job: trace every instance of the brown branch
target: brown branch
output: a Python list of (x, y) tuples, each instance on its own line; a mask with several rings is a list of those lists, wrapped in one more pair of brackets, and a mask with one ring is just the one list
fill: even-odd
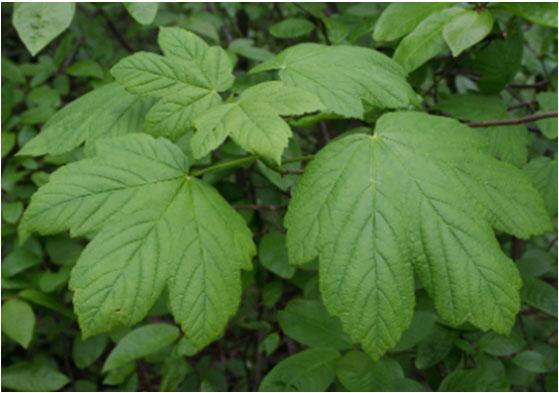
[(541, 81), (530, 84), (513, 83), (509, 85), (510, 87), (520, 89), (539, 89), (544, 87), (547, 85), (547, 81), (543, 80), (545, 81)]
[(529, 101), (521, 101), (508, 107), (507, 110), (510, 111), (516, 109), (518, 109), (524, 107), (533, 107), (537, 102), (533, 100)]
[(68, 55), (59, 69), (57, 73), (57, 75), (62, 75), (65, 71), (75, 59), (81, 47), (85, 40), (84, 35), (80, 36), (77, 42), (76, 46), (72, 52)]
[(542, 119), (549, 118), (557, 117), (559, 112), (555, 111), (553, 112), (549, 112), (539, 113), (515, 119), (506, 119), (490, 120), (475, 122), (468, 122), (463, 123), (471, 127), (486, 127), (506, 125), (516, 125), (530, 122)]

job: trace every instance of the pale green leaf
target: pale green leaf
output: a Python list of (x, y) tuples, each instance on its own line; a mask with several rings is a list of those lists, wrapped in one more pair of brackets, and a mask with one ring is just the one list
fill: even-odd
[(375, 359), (395, 345), (411, 320), (414, 301), (414, 271), (433, 299), (438, 313), (453, 326), (468, 321), (484, 330), (492, 329), (504, 333), (509, 332), (520, 305), (520, 277), (513, 263), (502, 251), (493, 232), (494, 227), (523, 238), (551, 230), (551, 224), (540, 197), (521, 170), (495, 159), (488, 154), (483, 140), (478, 134), (455, 120), (413, 112), (385, 114), (377, 122), (375, 135), (353, 134), (335, 141), (322, 150), (309, 165), (294, 192), (285, 221), (290, 262), (299, 265), (319, 257), (320, 286), (325, 305), (330, 312), (340, 318), (345, 331)]
[(307, 350), (296, 354), (281, 361), (265, 376), (260, 385), (259, 391), (298, 391), (321, 392), (326, 390), (333, 381), (335, 377), (335, 364), (340, 355), (336, 350), (325, 348), (316, 348)]
[(408, 35), (401, 41), (393, 55), (393, 59), (408, 73), (410, 73), (447, 48), (442, 32), (446, 24), (458, 16), (462, 15), (466, 10), (456, 7), (441, 10), (433, 13), (426, 18)]
[(27, 348), (32, 338), (35, 325), (35, 315), (32, 308), (26, 302), (16, 299), (12, 299), (3, 303), (1, 312), (2, 318), (2, 333), (18, 343), (25, 348)]
[(274, 58), (252, 69), (251, 73), (279, 69), (279, 77), (285, 84), (301, 88), (317, 95), (328, 111), (348, 117), (364, 118), (364, 103), (373, 107), (386, 108), (399, 108), (408, 107), (417, 103), (418, 98), (406, 81), (404, 73), (400, 66), (384, 55), (372, 49), (350, 46), (328, 46), (317, 44), (308, 43), (297, 45), (284, 50)]
[(329, 315), (323, 305), (318, 300), (294, 299), (288, 303), (286, 307), (278, 313), (278, 321), (283, 331), (291, 338), (301, 343), (310, 347), (327, 347), (341, 350), (351, 348), (351, 343), (349, 339), (343, 331), (339, 320)]
[(258, 84), (244, 91), (236, 102), (219, 105), (212, 108), (194, 121), (197, 130), (191, 141), (192, 152), (195, 158), (201, 158), (216, 148), (229, 136), (242, 148), (274, 163), (279, 164), (281, 160), (281, 156), (292, 134), (290, 127), (280, 116), (297, 115), (320, 110), (324, 108), (316, 96), (301, 89), (288, 86), (281, 82), (274, 81)]
[(468, 10), (453, 19), (444, 26), (443, 33), (444, 38), (451, 50), (453, 56), (457, 57), (465, 50), (479, 42), (491, 32), (494, 20), (492, 14), (489, 10), (485, 9), (480, 11), (472, 10)]
[(377, 21), (374, 28), (373, 37), (374, 41), (392, 41), (402, 37), (413, 31), (418, 24), (430, 15), (435, 12), (450, 6), (452, 4), (444, 3), (390, 3), (383, 12)]
[(72, 21), (75, 10), (75, 3), (23, 3), (14, 5), (13, 22), (16, 31), (30, 53), (34, 56), (60, 34), (69, 27)]
[(289, 18), (276, 23), (270, 27), (270, 34), (276, 38), (289, 39), (300, 37), (308, 34), (313, 31), (315, 27), (313, 23), (306, 19), (300, 18)]
[(128, 93), (118, 83), (112, 83), (94, 90), (84, 95), (67, 105), (50, 118), (37, 136), (24, 145), (18, 154), (25, 155), (61, 154), (69, 151), (79, 146), (83, 143), (92, 143), (98, 139), (117, 136), (129, 133), (141, 131), (145, 113), (153, 104), (153, 99), (138, 97)]
[(173, 325), (162, 323), (157, 323), (136, 328), (122, 338), (111, 352), (104, 364), (103, 368), (103, 372), (107, 372), (124, 366), (136, 360), (156, 352), (171, 344), (179, 337), (179, 329)]
[(12, 365), (9, 367), (2, 367), (2, 374), (1, 383), (3, 387), (18, 391), (58, 391), (70, 381), (67, 376), (48, 366), (24, 362)]
[(53, 233), (69, 229), (74, 234), (98, 233), (85, 249), (72, 272), (69, 286), (74, 292), (74, 304), (84, 338), (123, 325), (132, 325), (142, 320), (168, 285), (172, 313), (187, 335), (200, 348), (221, 335), (228, 319), (237, 309), (241, 292), (240, 269), (249, 269), (251, 259), (255, 252), (250, 233), (244, 221), (213, 188), (187, 174), (190, 163), (178, 147), (163, 139), (156, 140), (144, 134), (135, 134), (98, 143), (96, 157), (70, 164), (53, 173), (48, 184), (39, 189), (23, 217), (20, 230), (24, 235), (29, 232)]
[[(498, 95), (463, 94), (461, 95), (452, 95), (442, 100), (437, 104), (437, 108), (454, 117), (461, 120), (473, 121), (496, 120), (501, 119), (505, 120), (515, 118), (508, 112), (506, 107)], [(528, 146), (531, 142), (527, 127), (519, 123), (519, 125), (498, 126), (477, 128), (476, 131), (488, 140), (491, 153), (498, 158), (520, 167), (526, 163), (528, 156)]]
[(538, 157), (530, 161), (524, 166), (524, 170), (529, 177), (532, 183), (540, 193), (543, 198), (547, 209), (550, 215), (554, 217), (557, 213), (558, 187), (558, 166), (557, 159), (551, 159), (548, 157)]
[(148, 25), (152, 23), (156, 16), (158, 8), (158, 3), (142, 2), (136, 2), (132, 3), (123, 3), (125, 8), (132, 17), (139, 23), (143, 25)]

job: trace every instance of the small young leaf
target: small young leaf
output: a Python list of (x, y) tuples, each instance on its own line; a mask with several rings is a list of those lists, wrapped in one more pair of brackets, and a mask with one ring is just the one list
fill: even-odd
[(112, 351), (106, 361), (103, 367), (103, 372), (107, 372), (122, 367), (129, 363), (158, 351), (174, 342), (179, 336), (179, 329), (175, 326), (163, 323), (156, 323), (136, 328), (121, 339)]
[(314, 24), (307, 19), (297, 18), (289, 18), (291, 19), (286, 19), (275, 24), (270, 28), (270, 34), (277, 38), (290, 39), (299, 37), (304, 36), (308, 34), (314, 30)]
[(373, 37), (374, 41), (393, 41), (406, 35), (415, 29), (417, 25), (431, 14), (444, 8), (448, 8), (452, 4), (438, 3), (426, 3), (422, 4), (416, 3), (390, 3), (385, 9), (377, 21), (374, 28)]
[(301, 343), (310, 347), (327, 347), (341, 350), (351, 348), (351, 342), (342, 329), (339, 320), (329, 315), (323, 305), (317, 300), (294, 299), (288, 303), (285, 309), (278, 312), (278, 321), (282, 329), (288, 336)]
[(552, 316), (557, 317), (557, 300), (558, 296), (557, 289), (544, 281), (536, 278), (526, 280), (522, 289), (522, 300), (526, 303)]
[(60, 34), (67, 29), (72, 21), (76, 7), (75, 3), (23, 3), (14, 5), (13, 22), (15, 28), (19, 36), (31, 54), (34, 56)]
[(2, 369), (2, 373), (1, 382), (2, 386), (18, 391), (58, 391), (70, 381), (67, 376), (48, 366), (23, 362), (25, 363), (18, 363)]
[(444, 38), (451, 50), (453, 56), (457, 57), (465, 50), (479, 42), (491, 32), (494, 20), (492, 14), (489, 10), (485, 9), (480, 11), (468, 10), (453, 19), (444, 26), (443, 33)]
[(380, 360), (375, 363), (365, 353), (357, 351), (350, 351), (338, 360), (336, 368), (336, 374), (343, 386), (351, 392), (368, 392), (391, 391), (395, 390), (395, 376), (386, 361)]
[(279, 362), (264, 378), (260, 384), (259, 391), (305, 391), (320, 392), (325, 391), (335, 378), (335, 364), (340, 355), (336, 350), (324, 348), (320, 349), (310, 349), (296, 354)]
[(2, 303), (2, 332), (25, 348), (27, 348), (32, 338), (35, 325), (35, 315), (32, 308), (26, 302), (16, 299), (12, 299)]
[(458, 337), (458, 332), (439, 326), (435, 326), (435, 328), (429, 336), (418, 345), (417, 354), (415, 362), (415, 366), (419, 369), (425, 369), (435, 365), (446, 357), (453, 347), (455, 341)]
[(108, 344), (108, 337), (105, 335), (98, 335), (82, 340), (78, 334), (74, 340), (72, 350), (73, 359), (77, 367), (81, 369), (87, 368), (95, 362), (102, 354)]
[(408, 35), (401, 41), (393, 55), (393, 59), (408, 73), (413, 71), (438, 54), (447, 48), (442, 32), (446, 24), (467, 11), (457, 7), (451, 7), (433, 13), (426, 18)]
[(285, 235), (276, 231), (272, 231), (262, 237), (259, 245), (258, 254), (260, 262), (264, 267), (281, 277), (287, 279), (292, 278), (295, 272), (295, 268), (288, 263), (287, 249), (285, 243)]
[(142, 2), (138, 2), (134, 3), (124, 3), (125, 7), (131, 16), (139, 23), (143, 25), (148, 25), (152, 23), (156, 16), (158, 8), (158, 3)]

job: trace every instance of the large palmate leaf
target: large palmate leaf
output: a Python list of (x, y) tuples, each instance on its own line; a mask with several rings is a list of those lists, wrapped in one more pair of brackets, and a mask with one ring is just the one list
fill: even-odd
[(274, 58), (252, 69), (250, 73), (279, 69), (279, 77), (285, 84), (301, 88), (317, 95), (325, 106), (327, 111), (347, 117), (363, 118), (364, 113), (364, 103), (373, 107), (386, 108), (401, 108), (408, 107), (418, 102), (418, 98), (406, 81), (403, 70), (389, 58), (379, 52), (368, 48), (345, 46), (328, 46), (310, 43), (306, 43), (291, 47), (283, 51)]
[(233, 84), (232, 66), (227, 54), (221, 47), (211, 47), (193, 33), (180, 28), (160, 28), (158, 42), (165, 56), (152, 53), (140, 52), (125, 58), (113, 67), (111, 71), (116, 80), (132, 93), (143, 96), (152, 96), (162, 98), (146, 115), (146, 131), (156, 136), (175, 138), (181, 135), (192, 126), (192, 121), (195, 117), (221, 102), (221, 98), (218, 93), (227, 90)]
[[(436, 107), (455, 118), (462, 120), (477, 121), (500, 119), (512, 119), (513, 115), (508, 112), (506, 107), (498, 95), (465, 94), (461, 95), (452, 95), (440, 101)], [(531, 142), (528, 130), (523, 124), (518, 125), (498, 126), (480, 128), (476, 130), (488, 140), (490, 151), (496, 157), (520, 167), (526, 163), (528, 156), (528, 146)]]
[(90, 143), (100, 138), (117, 136), (133, 132), (138, 132), (142, 130), (146, 111), (153, 105), (154, 99), (135, 96), (125, 91), (123, 87), (116, 83), (109, 84), (94, 90), (73, 101), (50, 118), (38, 135), (27, 143), (18, 154), (26, 155), (60, 154), (70, 151), (85, 142)]
[(192, 152), (196, 158), (202, 157), (219, 146), (229, 135), (241, 147), (279, 165), (283, 150), (288, 146), (288, 141), (292, 134), (290, 126), (279, 116), (298, 115), (323, 109), (325, 108), (316, 96), (302, 89), (288, 86), (281, 82), (274, 81), (261, 83), (244, 91), (236, 102), (219, 105), (211, 109), (195, 120), (196, 132), (191, 140)]
[(255, 252), (250, 232), (242, 219), (213, 188), (188, 175), (189, 160), (175, 145), (164, 139), (156, 140), (144, 134), (134, 134), (98, 143), (96, 157), (67, 165), (52, 174), (49, 182), (34, 195), (19, 228), (23, 238), (31, 231), (46, 234), (69, 230), (74, 236), (99, 231), (82, 253), (71, 274), (70, 287), (74, 292), (74, 305), (84, 337), (110, 330), (117, 326), (134, 324), (145, 316), (165, 287), (169, 288), (171, 311), (193, 343), (201, 347), (220, 336), (228, 319), (237, 309), (241, 291), (240, 268), (251, 268), (250, 261)]
[(285, 221), (290, 262), (297, 265), (303, 264), (318, 256), (321, 293), (328, 310), (341, 319), (345, 331), (375, 359), (397, 343), (401, 334), (409, 326), (414, 306), (414, 271), (433, 299), (438, 313), (451, 324), (458, 325), (467, 321), (484, 330), (491, 329), (503, 333), (509, 332), (520, 305), (519, 290), (521, 282), (516, 268), (501, 250), (491, 227), (523, 238), (550, 230), (550, 222), (540, 197), (522, 171), (489, 155), (480, 135), (454, 120), (415, 112), (386, 114), (378, 120), (374, 135), (354, 134), (335, 141), (322, 150), (308, 167), (294, 192)]

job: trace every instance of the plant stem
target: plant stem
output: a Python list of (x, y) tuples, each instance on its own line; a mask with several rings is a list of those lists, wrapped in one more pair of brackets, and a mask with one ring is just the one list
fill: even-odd
[[(217, 171), (223, 170), (243, 165), (244, 164), (252, 162), (258, 159), (258, 155), (251, 155), (246, 157), (217, 164), (204, 168), (192, 171), (191, 176), (200, 176), (207, 173)], [(283, 164), (301, 161), (306, 161), (314, 159), (314, 155), (304, 155), (306, 156), (295, 157), (284, 161)], [(282, 170), (277, 169), (278, 173), (284, 174)]]
[(234, 167), (243, 165), (243, 164), (252, 162), (257, 159), (257, 155), (251, 155), (249, 156), (213, 165), (208, 167), (193, 171), (191, 176), (200, 176), (206, 173), (223, 170)]
[(546, 112), (527, 116), (515, 119), (488, 120), (484, 121), (474, 122), (470, 122), (464, 123), (471, 127), (487, 127), (505, 125), (516, 125), (531, 122), (537, 120), (548, 118), (557, 117), (559, 112), (555, 111), (556, 112)]

